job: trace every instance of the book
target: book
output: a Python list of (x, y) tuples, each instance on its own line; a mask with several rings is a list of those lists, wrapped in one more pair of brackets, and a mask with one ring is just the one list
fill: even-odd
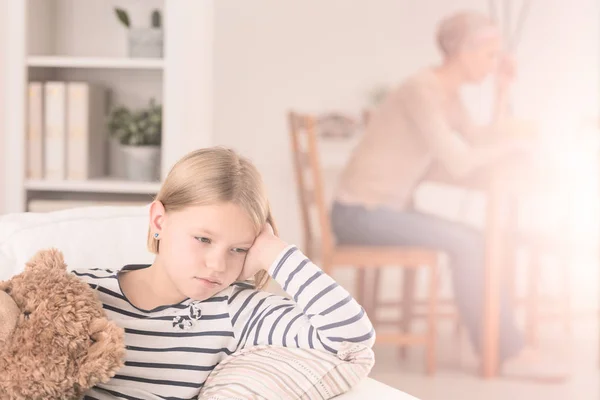
[(28, 87), (28, 100), (27, 128), (26, 145), (26, 175), (28, 179), (42, 179), (44, 175), (44, 90), (42, 82), (29, 82)]
[(66, 176), (66, 86), (64, 82), (46, 82), (44, 86), (44, 97), (45, 101), (44, 108), (44, 178), (50, 180), (64, 180)]
[(106, 163), (107, 137), (105, 125), (106, 107), (106, 92), (102, 87), (83, 82), (68, 82), (67, 87), (67, 108), (66, 161), (66, 180), (86, 180), (106, 175)]

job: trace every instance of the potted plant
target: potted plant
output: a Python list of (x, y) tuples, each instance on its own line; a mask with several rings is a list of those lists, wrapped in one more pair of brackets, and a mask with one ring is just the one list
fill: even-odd
[(153, 58), (161, 58), (163, 55), (163, 41), (162, 20), (160, 10), (154, 10), (151, 14), (151, 23), (150, 27), (132, 27), (128, 12), (121, 8), (115, 8), (115, 13), (117, 18), (128, 31), (129, 53), (130, 57)]
[(108, 129), (112, 138), (117, 140), (124, 156), (125, 175), (127, 179), (137, 181), (158, 181), (160, 177), (160, 148), (162, 137), (162, 106), (151, 100), (148, 108), (132, 111), (126, 107), (117, 107), (111, 111), (108, 121)]

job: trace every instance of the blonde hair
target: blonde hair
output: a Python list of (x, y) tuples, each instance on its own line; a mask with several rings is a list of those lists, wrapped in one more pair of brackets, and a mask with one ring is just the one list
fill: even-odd
[[(166, 212), (177, 211), (192, 206), (208, 205), (225, 202), (231, 202), (245, 210), (255, 226), (257, 234), (267, 222), (271, 224), (276, 235), (278, 234), (270, 209), (265, 187), (260, 174), (254, 165), (248, 160), (230, 149), (219, 147), (198, 149), (186, 155), (173, 166), (163, 183), (155, 199), (163, 204)], [(250, 283), (259, 289), (265, 286), (269, 280), (269, 276), (266, 271), (262, 270), (255, 275)], [(147, 244), (149, 250), (156, 255), (159, 251), (159, 240), (154, 238), (149, 227)]]
[(472, 45), (485, 38), (494, 37), (499, 37), (500, 33), (492, 19), (485, 15), (476, 12), (468, 11), (464, 11), (452, 15), (442, 20), (438, 25), (436, 36), (437, 45), (444, 56), (452, 56), (458, 53), (467, 45)]

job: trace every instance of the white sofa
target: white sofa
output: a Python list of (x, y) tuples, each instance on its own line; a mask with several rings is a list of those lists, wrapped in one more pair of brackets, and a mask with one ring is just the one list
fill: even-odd
[[(148, 207), (91, 207), (46, 213), (33, 213), (11, 214), (0, 216), (0, 281), (5, 280), (21, 271), (26, 261), (39, 249), (55, 247), (62, 251), (70, 268), (117, 268), (128, 263), (151, 263), (153, 256), (146, 250), (145, 241), (148, 224)], [(339, 397), (344, 400), (376, 398), (382, 400), (417, 400), (412, 397), (368, 377), (351, 392)]]

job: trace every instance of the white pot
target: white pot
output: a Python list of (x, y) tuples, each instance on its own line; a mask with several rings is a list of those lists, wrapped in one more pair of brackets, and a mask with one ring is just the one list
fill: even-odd
[(163, 33), (162, 29), (150, 28), (132, 28), (128, 30), (129, 48), (129, 53), (130, 57), (141, 58), (161, 58), (163, 55)]
[(160, 146), (121, 146), (125, 155), (125, 159), (126, 175), (127, 179), (134, 181), (160, 181), (160, 161), (161, 151)]

